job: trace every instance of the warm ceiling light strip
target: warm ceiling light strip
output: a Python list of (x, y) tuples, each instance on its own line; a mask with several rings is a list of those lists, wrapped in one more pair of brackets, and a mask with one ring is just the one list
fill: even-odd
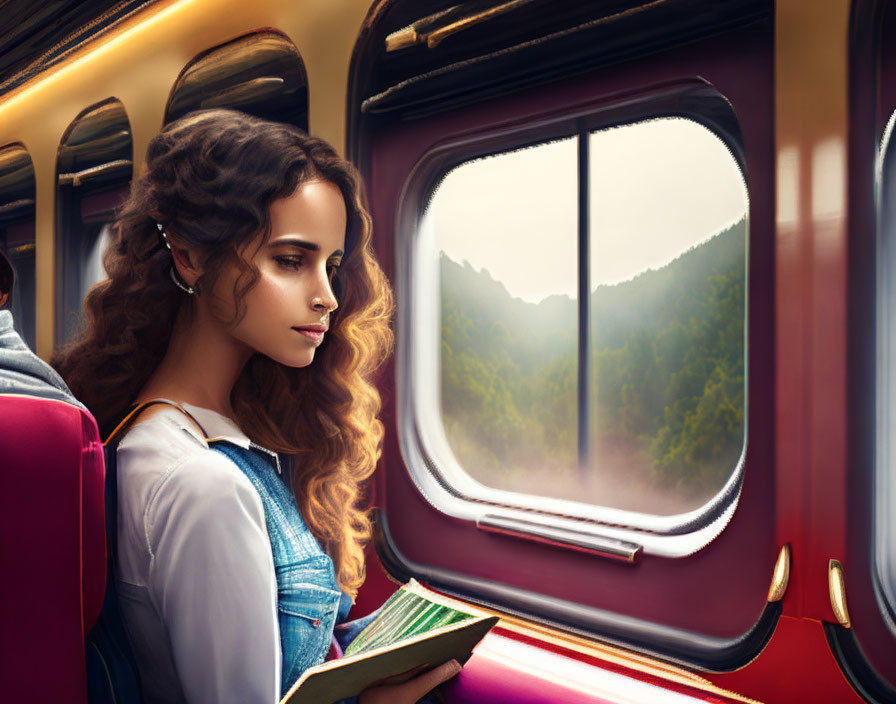
[(61, 79), (99, 59), (121, 44), (153, 29), (156, 25), (182, 9), (199, 0), (176, 0), (166, 7), (153, 6), (142, 13), (138, 13), (136, 17), (140, 19), (134, 23), (134, 17), (130, 22), (125, 20), (126, 25), (96, 41), (88, 43), (86, 50), (44, 74), (42, 74), (32, 82), (27, 82), (10, 93), (10, 97), (0, 103), (0, 116), (12, 106), (53, 85)]

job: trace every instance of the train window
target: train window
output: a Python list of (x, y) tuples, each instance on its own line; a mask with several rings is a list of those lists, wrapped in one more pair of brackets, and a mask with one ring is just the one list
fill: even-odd
[(561, 479), (576, 476), (577, 301), (576, 282), (577, 211), (577, 142), (572, 138), (467, 162), (449, 172), (434, 194), (422, 222), (421, 237), (430, 239), (433, 254), (438, 253), (438, 273), (431, 281), (439, 281), (438, 295), (441, 324), (438, 359), (440, 370), (438, 385), (439, 411), (432, 407), (427, 426), (443, 429), (447, 442), (434, 451), (444, 465), (452, 467), (455, 483), (463, 482), (465, 474), (487, 486), (533, 494), (551, 493)]
[[(896, 701), (896, 539), (896, 444), (892, 438), (896, 415), (896, 245), (896, 99), (896, 14), (893, 1), (874, 3), (854, 3), (850, 15), (849, 67), (850, 71), (848, 150), (847, 190), (835, 193), (834, 219), (825, 211), (820, 219), (815, 203), (818, 189), (813, 188), (812, 211), (821, 233), (845, 213), (845, 246), (836, 256), (847, 276), (837, 281), (826, 301), (844, 301), (844, 315), (839, 322), (847, 354), (836, 363), (844, 375), (847, 407), (839, 409), (848, 461), (811, 468), (826, 472), (843, 487), (845, 499), (842, 520), (835, 511), (835, 527), (845, 533), (845, 542), (830, 541), (829, 578), (844, 580), (849, 607), (832, 604), (833, 614), (823, 622), (826, 637), (844, 677), (866, 701)], [(816, 153), (831, 144), (842, 147), (842, 141), (819, 140)], [(839, 352), (825, 349), (819, 358), (835, 360)], [(829, 497), (818, 496), (818, 506), (824, 506)], [(823, 441), (818, 448), (835, 446)], [(835, 176), (829, 182), (842, 185)]]
[(896, 539), (896, 513), (892, 510), (896, 497), (896, 442), (893, 438), (892, 428), (896, 418), (896, 326), (893, 321), (896, 316), (896, 144), (892, 138), (896, 117), (896, 111), (890, 117), (880, 149), (878, 184), (878, 209), (879, 215), (877, 253), (878, 298), (877, 311), (877, 387), (879, 394), (877, 403), (876, 460), (874, 503), (874, 557), (875, 581), (878, 585), (892, 619), (896, 612), (896, 551), (893, 546)]
[[(779, 612), (768, 604), (768, 571), (782, 547), (768, 508), (775, 504), (775, 287), (774, 179), (774, 6), (768, 3), (726, 4), (725, 14), (708, 0), (644, 4), (626, 12), (579, 3), (528, 2), (474, 24), (435, 14), (439, 7), (396, 0), (374, 23), (354, 62), (349, 138), (368, 179), (377, 238), (375, 245), (397, 292), (394, 414), (387, 422), (382, 476), (377, 485), (377, 553), (395, 578), (416, 577), (458, 595), (711, 669), (735, 669), (758, 653)], [(530, 10), (540, 22), (521, 21)]]
[(17, 330), (30, 347), (35, 348), (35, 286), (36, 280), (35, 257), (35, 181), (33, 165), (29, 154), (21, 144), (13, 144), (0, 148), (0, 247), (5, 252), (15, 271), (15, 282), (10, 304)]
[[(422, 333), (429, 318), (442, 321), (428, 344), (419, 346), (416, 404), (421, 438), (443, 478), (468, 498), (595, 517), (593, 506), (615, 508), (614, 521), (641, 527), (643, 514), (670, 516), (700, 509), (736, 479), (744, 454), (747, 190), (739, 164), (719, 137), (691, 119), (668, 118), (642, 121), (460, 163), (443, 176), (421, 220), (415, 302), (438, 299), (420, 307), (417, 322)], [(579, 224), (579, 202), (587, 203), (586, 234)], [(588, 175), (577, 171), (583, 147)]]
[(58, 153), (57, 246), (56, 337), (58, 343), (68, 342), (79, 328), (83, 300), (89, 288), (105, 277), (100, 260), (109, 240), (106, 224), (113, 218), (114, 210), (126, 197), (132, 174), (132, 140), (129, 122), (122, 104), (116, 100), (110, 100), (81, 114), (67, 130)]
[(205, 52), (196, 58), (183, 70), (172, 91), (165, 114), (165, 123), (170, 122), (195, 109), (222, 107), (237, 109), (267, 119), (290, 123), (308, 131), (308, 103), (307, 78), (303, 63), (297, 50), (290, 40), (283, 35), (272, 31), (263, 31), (247, 35)]
[(741, 169), (724, 142), (708, 129), (691, 120), (669, 117), (591, 133), (589, 170), (591, 315), (591, 437), (589, 466), (593, 501), (644, 513), (673, 514), (694, 510), (710, 501), (738, 471), (745, 447), (745, 414), (747, 189)]

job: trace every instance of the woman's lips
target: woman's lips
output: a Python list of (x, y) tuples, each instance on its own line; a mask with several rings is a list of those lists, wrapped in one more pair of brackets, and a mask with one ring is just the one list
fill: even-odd
[(294, 327), (293, 329), (317, 344), (320, 344), (323, 340), (326, 329), (321, 326), (310, 326), (306, 327)]

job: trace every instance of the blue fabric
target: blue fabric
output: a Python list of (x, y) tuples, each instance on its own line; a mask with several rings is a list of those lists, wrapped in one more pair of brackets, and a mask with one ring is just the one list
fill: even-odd
[[(261, 497), (273, 556), (278, 589), (278, 614), (282, 655), (281, 698), (307, 669), (324, 661), (334, 636), (343, 650), (379, 614), (379, 609), (359, 619), (343, 623), (352, 605), (351, 599), (338, 585), (332, 560), (323, 550), (303, 520), (288, 485), (277, 472), (272, 458), (259, 451), (242, 448), (226, 441), (210, 442), (210, 447), (229, 458), (251, 481)], [(418, 704), (434, 704), (442, 700), (431, 693), (419, 700)], [(336, 704), (358, 704), (356, 695)]]
[(335, 627), (334, 632), (335, 639), (344, 652), (357, 635), (372, 621), (377, 617), (382, 607), (365, 616), (348, 622), (340, 623)]
[(210, 443), (210, 447), (229, 458), (249, 478), (261, 497), (272, 551), (278, 590), (278, 617), (282, 653), (281, 697), (287, 692), (306, 669), (323, 662), (330, 646), (336, 619), (345, 619), (352, 600), (339, 588), (332, 560), (323, 550), (303, 520), (290, 490), (278, 474), (272, 459), (259, 451), (242, 448), (227, 442)]

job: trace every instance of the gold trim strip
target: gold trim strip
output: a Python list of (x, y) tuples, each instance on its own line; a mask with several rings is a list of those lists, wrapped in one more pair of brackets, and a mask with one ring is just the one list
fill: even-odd
[(387, 53), (411, 47), (420, 42), (421, 38), (415, 26), (412, 25), (396, 31), (386, 37), (386, 51)]
[(511, 1), (465, 17), (433, 31), (425, 35), (427, 47), (431, 49), (438, 45), (444, 39), (453, 34), (516, 9), (529, 3), (534, 0), (509, 0)]
[(199, 103), (201, 108), (230, 107), (247, 103), (257, 99), (265, 98), (278, 92), (285, 83), (283, 77), (271, 76), (265, 76), (246, 81), (224, 89)]
[(58, 176), (58, 185), (64, 185), (79, 186), (84, 180), (96, 176), (108, 174), (129, 167), (133, 167), (132, 160), (120, 159), (87, 168), (75, 173), (60, 173)]
[(787, 543), (782, 546), (774, 568), (772, 580), (769, 590), (767, 601), (770, 603), (779, 601), (784, 597), (789, 581), (791, 557), (790, 544)]
[(399, 50), (411, 47), (425, 40), (427, 31), (441, 20), (445, 21), (458, 15), (462, 9), (461, 5), (455, 5), (416, 20), (411, 24), (388, 35), (385, 44), (387, 52)]
[(830, 601), (835, 615), (841, 625), (845, 628), (851, 628), (851, 623), (847, 608), (845, 589), (845, 582), (841, 563), (837, 560), (831, 559), (829, 562), (829, 570), (828, 574)]
[(0, 205), (0, 214), (2, 214), (26, 207), (35, 205), (35, 201), (32, 199), (18, 199), (20, 200), (13, 201)]
[(16, 245), (9, 248), (8, 253), (11, 255), (19, 255), (28, 253), (36, 251), (36, 246), (35, 242), (27, 242), (22, 244)]

